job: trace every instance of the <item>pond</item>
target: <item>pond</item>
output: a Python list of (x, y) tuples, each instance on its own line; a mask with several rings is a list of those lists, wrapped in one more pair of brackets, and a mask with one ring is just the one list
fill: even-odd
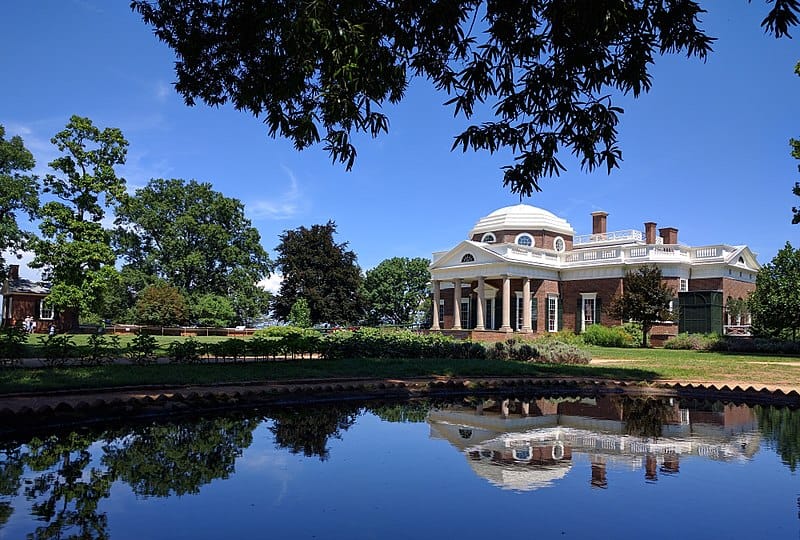
[(498, 535), (539, 538), (797, 538), (800, 532), (800, 411), (789, 408), (714, 401), (609, 396), (460, 398), (450, 401), (343, 403), (229, 412), (198, 417), (103, 426), (47, 433), (20, 434), (0, 442), (0, 539), (45, 538), (177, 539), (220, 538), (490, 538)]

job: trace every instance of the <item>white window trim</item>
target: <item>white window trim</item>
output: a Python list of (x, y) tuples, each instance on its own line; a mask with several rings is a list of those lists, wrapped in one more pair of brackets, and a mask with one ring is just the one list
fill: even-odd
[(55, 311), (53, 307), (49, 306), (48, 310), (49, 314), (49, 318), (45, 316), (45, 310), (46, 300), (42, 298), (39, 302), (39, 320), (53, 320), (55, 316)]
[[(547, 326), (547, 331), (553, 333), (559, 331), (558, 324), (558, 319), (559, 295), (555, 294), (547, 294), (546, 314), (547, 320), (546, 322)], [(554, 316), (553, 320), (554, 324), (551, 328), (550, 321), (550, 303), (551, 299), (555, 301), (553, 312)]]
[(580, 293), (581, 297), (581, 311), (580, 315), (581, 319), (580, 328), (581, 333), (586, 332), (586, 300), (593, 300), (592, 306), (593, 312), (592, 314), (593, 324), (597, 324), (597, 320), (594, 320), (595, 315), (594, 311), (596, 308), (597, 293)]
[[(515, 244), (519, 245), (523, 247), (535, 247), (536, 243), (534, 238), (531, 234), (523, 232), (523, 233), (518, 234), (515, 239)], [(519, 241), (522, 237), (526, 237), (530, 238), (531, 242), (531, 246), (527, 246), (521, 245)]]
[(470, 311), (471, 303), (471, 299), (468, 297), (461, 297), (460, 302), (461, 329), (470, 329), (471, 315)]
[(688, 279), (686, 278), (679, 278), (679, 292), (687, 292), (688, 290)]
[[(566, 251), (566, 241), (560, 236), (558, 236), (553, 239), (553, 248), (555, 251), (560, 253)], [(563, 243), (563, 247), (564, 248), (560, 249), (557, 248), (557, 244), (559, 240)]]
[[(487, 232), (482, 236), (481, 241), (483, 243), (496, 243), (496, 236), (492, 233), (491, 232)], [(491, 240), (488, 239), (491, 238)]]

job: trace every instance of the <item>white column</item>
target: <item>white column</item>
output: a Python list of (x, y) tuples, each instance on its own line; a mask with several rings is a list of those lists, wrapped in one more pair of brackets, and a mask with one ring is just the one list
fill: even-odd
[(454, 304), (453, 315), (454, 319), (452, 329), (457, 330), (461, 329), (461, 278), (453, 280), (454, 288), (453, 300)]
[(499, 331), (506, 332), (511, 332), (512, 330), (510, 326), (510, 279), (508, 275), (504, 275), (503, 278), (502, 307), (502, 325)]
[(527, 333), (531, 333), (531, 287), (530, 278), (525, 277), (523, 281), (523, 308), (522, 326), (521, 331)]
[(485, 330), (485, 324), (484, 319), (486, 307), (485, 296), (485, 286), (484, 277), (482, 276), (478, 278), (478, 300), (477, 311), (476, 315), (477, 317), (475, 330)]
[(433, 290), (432, 323), (431, 330), (440, 330), (439, 320), (440, 298), (440, 280), (432, 280)]

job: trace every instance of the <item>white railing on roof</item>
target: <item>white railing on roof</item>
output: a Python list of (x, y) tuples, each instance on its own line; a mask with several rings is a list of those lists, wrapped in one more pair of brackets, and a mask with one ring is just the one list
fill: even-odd
[(613, 260), (623, 261), (628, 260), (640, 261), (645, 260), (659, 261), (666, 259), (689, 259), (693, 251), (682, 246), (650, 244), (646, 245), (622, 247), (600, 247), (592, 249), (582, 249), (570, 252), (564, 254), (563, 263), (574, 263), (600, 261), (607, 262)]
[(633, 230), (625, 230), (594, 234), (581, 235), (573, 237), (573, 245), (580, 245), (603, 242), (634, 241), (643, 241), (644, 235), (642, 231), (631, 229)]

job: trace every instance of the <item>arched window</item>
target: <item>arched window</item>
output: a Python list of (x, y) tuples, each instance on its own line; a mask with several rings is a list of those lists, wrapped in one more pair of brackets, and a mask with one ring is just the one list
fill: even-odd
[(554, 250), (558, 252), (562, 252), (565, 251), (566, 247), (565, 241), (562, 237), (558, 236), (553, 240), (553, 244)]
[(494, 234), (490, 232), (484, 234), (481, 239), (481, 242), (486, 243), (494, 243), (496, 242), (496, 238)]
[(532, 236), (526, 233), (522, 233), (516, 237), (516, 243), (521, 246), (532, 247), (534, 246), (534, 241)]
[(461, 262), (464, 263), (470, 262), (474, 262), (475, 260), (474, 256), (471, 254), (467, 253), (462, 257)]

